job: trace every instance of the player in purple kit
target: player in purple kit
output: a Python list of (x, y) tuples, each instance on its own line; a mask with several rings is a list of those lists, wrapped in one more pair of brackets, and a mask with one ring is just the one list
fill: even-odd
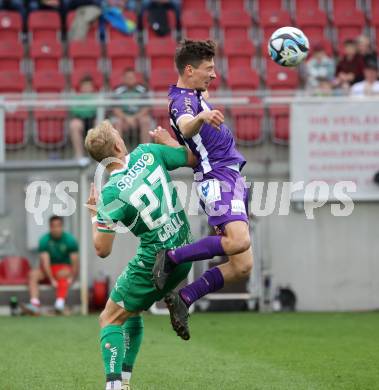
[[(250, 274), (253, 264), (253, 258), (248, 224), (247, 197), (247, 189), (240, 172), (246, 161), (236, 148), (232, 133), (224, 123), (224, 116), (220, 111), (214, 110), (205, 99), (209, 85), (216, 77), (214, 60), (216, 46), (212, 41), (200, 41), (184, 40), (177, 49), (175, 56), (175, 62), (179, 75), (178, 83), (169, 88), (169, 110), (171, 125), (179, 143), (187, 146), (199, 160), (194, 170), (200, 202), (208, 217), (209, 224), (215, 228), (218, 235), (206, 237), (198, 241), (174, 250), (162, 251), (158, 253), (153, 272), (156, 289), (163, 289), (169, 275), (177, 265), (186, 262), (204, 260), (220, 255), (228, 255), (229, 262), (207, 270), (200, 278), (183, 288), (178, 293), (171, 293), (167, 303), (174, 302), (181, 309), (171, 318), (173, 325), (181, 323), (188, 332), (188, 309), (191, 304), (203, 296), (222, 288), (225, 282), (232, 282), (245, 278)], [(161, 129), (151, 133), (156, 142), (177, 145), (177, 141), (170, 137), (166, 131)]]

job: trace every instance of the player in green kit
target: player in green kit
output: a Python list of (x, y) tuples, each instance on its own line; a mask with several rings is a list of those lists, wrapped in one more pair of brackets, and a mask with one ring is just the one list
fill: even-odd
[(152, 271), (157, 253), (164, 248), (176, 248), (191, 242), (192, 238), (188, 221), (170, 177), (168, 171), (184, 166), (192, 166), (196, 163), (193, 154), (183, 147), (175, 148), (152, 144), (141, 144), (129, 154), (119, 132), (107, 120), (88, 132), (85, 142), (86, 149), (95, 160), (102, 163), (110, 174), (110, 178), (103, 188), (98, 200), (94, 185), (91, 186), (91, 192), (88, 202), (92, 218), (92, 230), (94, 247), (98, 256), (105, 257), (111, 253), (115, 233), (119, 231), (130, 231), (141, 239), (135, 256), (129, 263), (117, 280), (104, 310), (100, 316), (101, 336), (101, 349), (107, 380), (106, 389), (129, 389), (129, 381), (132, 367), (142, 340), (143, 328), (142, 318), (140, 312), (147, 309), (155, 302), (167, 297), (172, 322), (177, 333), (184, 339), (189, 339), (187, 318), (180, 315), (181, 303), (171, 301), (169, 292), (179, 284), (187, 275), (191, 267), (190, 262), (176, 268), (163, 291), (156, 290), (152, 280)]

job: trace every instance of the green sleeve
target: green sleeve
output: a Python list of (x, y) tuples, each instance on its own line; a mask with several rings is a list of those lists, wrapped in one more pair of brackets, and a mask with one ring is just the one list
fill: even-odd
[(39, 241), (38, 252), (40, 253), (49, 251), (48, 250), (48, 237), (49, 236), (45, 235), (41, 237)]
[(183, 146), (177, 147), (173, 147), (164, 145), (152, 144), (151, 149), (154, 153), (159, 154), (165, 165), (168, 171), (170, 171), (178, 168), (187, 166), (188, 162), (188, 153), (187, 148)]
[(119, 192), (111, 187), (105, 187), (102, 192), (100, 196), (97, 208), (97, 231), (103, 232), (114, 233), (117, 223), (120, 221), (124, 222), (125, 218), (127, 205), (119, 197)]
[(68, 242), (68, 244), (69, 252), (72, 253), (78, 252), (79, 248), (78, 243), (76, 239), (73, 235), (69, 234), (68, 237), (69, 237)]

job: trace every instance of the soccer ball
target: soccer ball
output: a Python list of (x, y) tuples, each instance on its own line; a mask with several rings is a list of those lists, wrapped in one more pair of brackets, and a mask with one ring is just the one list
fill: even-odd
[(308, 39), (302, 31), (294, 27), (282, 27), (274, 32), (268, 42), (268, 51), (271, 58), (279, 65), (287, 67), (293, 67), (299, 65), (306, 57), (309, 51), (309, 43)]

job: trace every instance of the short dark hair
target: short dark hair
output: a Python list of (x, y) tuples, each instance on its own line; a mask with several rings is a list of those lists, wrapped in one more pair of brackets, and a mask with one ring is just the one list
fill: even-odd
[(61, 221), (62, 225), (64, 222), (64, 220), (62, 216), (54, 215), (52, 215), (49, 219), (49, 223), (50, 225), (53, 221), (57, 220)]
[(184, 70), (187, 65), (191, 65), (197, 68), (203, 60), (211, 60), (215, 56), (216, 50), (216, 45), (214, 41), (208, 40), (204, 41), (184, 40), (180, 42), (180, 44), (176, 50), (175, 57), (175, 63), (178, 70), (179, 74), (183, 74)]
[(86, 74), (82, 76), (80, 80), (80, 84), (87, 82), (91, 82), (92, 83), (94, 82), (93, 78), (90, 74)]
[(353, 39), (347, 39), (344, 41), (344, 45), (356, 45), (356, 41)]

